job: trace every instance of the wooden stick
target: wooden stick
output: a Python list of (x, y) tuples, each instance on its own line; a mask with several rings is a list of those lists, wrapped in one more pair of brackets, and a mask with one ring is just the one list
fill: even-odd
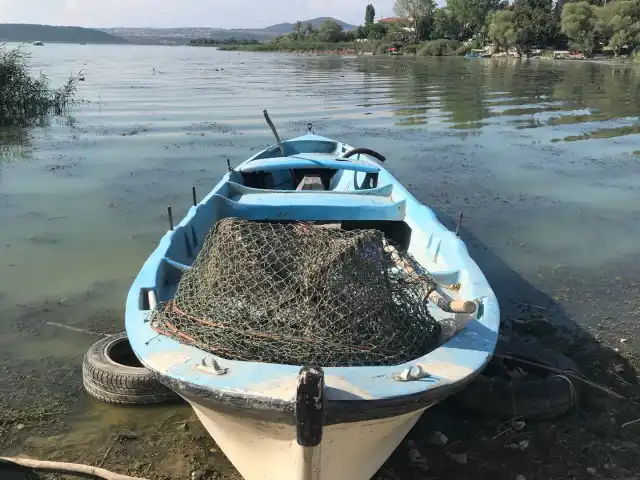
[(113, 441), (105, 453), (98, 465), (98, 467), (102, 467), (106, 459), (113, 448), (117, 440), (117, 439)]
[(544, 369), (575, 379), (600, 390), (616, 398), (628, 401), (637, 405), (639, 405), (638, 403), (604, 386), (595, 383), (582, 376), (578, 375), (573, 372), (559, 369), (538, 363), (519, 358), (506, 355), (496, 354), (494, 356), (497, 358), (505, 359), (514, 361)]
[(440, 293), (435, 290), (429, 294), (429, 299), (442, 310), (449, 313), (464, 313), (471, 314), (475, 312), (477, 308), (475, 302), (462, 300), (453, 300), (440, 294)]
[[(449, 313), (464, 313), (471, 314), (476, 312), (477, 306), (475, 302), (466, 300), (453, 300), (446, 296), (434, 290), (429, 295), (429, 299), (442, 310)], [(399, 269), (403, 269), (410, 274), (418, 274), (412, 266), (403, 260), (395, 247), (386, 243), (383, 243), (385, 252), (389, 253)]]
[(285, 150), (282, 142), (272, 121), (270, 118), (268, 113), (266, 109), (262, 111), (264, 112), (263, 113), (267, 122), (271, 129), (276, 139), (282, 155), (283, 157), (287, 155), (285, 155)]
[(48, 321), (43, 323), (45, 323), (45, 324), (56, 327), (61, 328), (80, 333), (83, 333), (96, 336), (109, 336), (108, 334), (100, 333), (87, 330), (67, 325), (55, 322)]
[(147, 480), (140, 477), (133, 477), (119, 474), (100, 468), (86, 465), (62, 462), (41, 461), (23, 458), (7, 457), (0, 457), (0, 462), (6, 462), (44, 472), (49, 472), (80, 476), (87, 478), (97, 478), (107, 480)]
[(534, 308), (547, 311), (555, 311), (552, 309), (536, 305), (524, 303), (512, 300), (512, 303), (523, 306), (527, 307)]
[(636, 419), (636, 420), (628, 422), (624, 424), (623, 424), (621, 428), (624, 428), (629, 425), (635, 424), (639, 422), (640, 422), (640, 419)]

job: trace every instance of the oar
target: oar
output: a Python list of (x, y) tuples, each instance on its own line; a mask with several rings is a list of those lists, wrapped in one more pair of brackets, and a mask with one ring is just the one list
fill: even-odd
[(282, 142), (272, 121), (269, 116), (268, 111), (265, 109), (263, 113), (267, 122), (271, 129), (276, 139), (282, 155), (284, 157), (286, 156), (284, 147)]

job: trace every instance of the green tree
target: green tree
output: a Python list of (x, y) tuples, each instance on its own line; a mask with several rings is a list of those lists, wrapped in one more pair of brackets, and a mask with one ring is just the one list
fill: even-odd
[(340, 41), (343, 33), (343, 27), (333, 19), (326, 20), (319, 28), (317, 34), (318, 40), (326, 42), (330, 42), (334, 43)]
[(515, 12), (508, 10), (501, 10), (491, 14), (489, 23), (488, 34), (489, 37), (496, 47), (507, 49), (517, 44), (517, 43), (520, 38), (522, 33), (517, 25)]
[(382, 23), (375, 23), (366, 27), (367, 33), (367, 38), (371, 40), (381, 40), (387, 35), (389, 30), (387, 25)]
[(458, 32), (459, 39), (466, 39), (480, 32), (485, 24), (489, 13), (500, 8), (500, 0), (447, 0), (446, 6), (452, 17), (457, 24)]
[(457, 39), (459, 32), (459, 24), (446, 6), (441, 8), (437, 8), (434, 13), (431, 34), (431, 39), (438, 39), (442, 38)]
[(316, 32), (316, 30), (312, 24), (310, 23), (306, 23), (303, 28), (303, 33), (304, 37), (309, 38), (313, 37)]
[(590, 55), (595, 47), (596, 21), (595, 9), (592, 5), (585, 1), (568, 3), (564, 6), (561, 17), (561, 22), (562, 30), (568, 37), (573, 47), (578, 49), (586, 55)]
[(293, 32), (296, 33), (296, 34), (298, 38), (302, 38), (304, 36), (303, 33), (303, 23), (300, 21), (296, 21), (293, 28)]
[(627, 44), (631, 52), (636, 46), (640, 45), (640, 0), (623, 0), (609, 3), (596, 9), (596, 27), (599, 32), (613, 49), (616, 56), (618, 56), (622, 47)]
[(396, 0), (394, 11), (396, 15), (405, 19), (410, 23), (414, 36), (414, 40), (417, 44), (423, 36), (425, 22), (429, 21), (433, 16), (435, 9), (435, 0)]
[(554, 20), (553, 13), (552, 0), (515, 0), (513, 6), (516, 24), (519, 35), (517, 46), (520, 51), (526, 50), (530, 47), (543, 47), (553, 43), (557, 33), (557, 29)]
[(374, 23), (375, 17), (375, 9), (373, 5), (372, 4), (368, 4), (366, 8), (365, 19), (365, 25), (369, 25)]

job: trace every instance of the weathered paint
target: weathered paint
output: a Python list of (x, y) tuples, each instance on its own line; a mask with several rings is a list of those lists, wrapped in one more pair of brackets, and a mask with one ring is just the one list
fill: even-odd
[(218, 412), (192, 402), (192, 406), (201, 422), (214, 438), (227, 457), (246, 480), (368, 480), (373, 476), (424, 412), (424, 408), (404, 415), (375, 421), (356, 422), (325, 427), (322, 441), (319, 446), (312, 448), (301, 447), (296, 440), (296, 430), (294, 425), (258, 421), (243, 416)]

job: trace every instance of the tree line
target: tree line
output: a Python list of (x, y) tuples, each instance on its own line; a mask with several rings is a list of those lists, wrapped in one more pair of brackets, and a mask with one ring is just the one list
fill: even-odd
[(207, 46), (230, 45), (256, 45), (260, 43), (258, 40), (252, 39), (236, 39), (233, 37), (227, 39), (223, 39), (203, 38), (193, 39), (188, 42), (188, 46)]
[(344, 31), (341, 25), (333, 20), (328, 20), (317, 29), (310, 24), (296, 23), (292, 33), (285, 37), (280, 37), (273, 42), (347, 42), (356, 40), (385, 42), (403, 45), (435, 41), (439, 45), (452, 50), (463, 42), (470, 48), (480, 48), (490, 43), (497, 49), (515, 48), (520, 54), (535, 49), (557, 48), (562, 49), (569, 47), (589, 55), (600, 47), (609, 47), (617, 57), (626, 48), (630, 53), (640, 46), (640, 0), (613, 0), (600, 5), (599, 1), (536, 0), (447, 0), (443, 6), (437, 7), (434, 0), (396, 0), (394, 12), (403, 21), (387, 23), (375, 21), (376, 12), (373, 4), (366, 5), (364, 23), (354, 31)]

